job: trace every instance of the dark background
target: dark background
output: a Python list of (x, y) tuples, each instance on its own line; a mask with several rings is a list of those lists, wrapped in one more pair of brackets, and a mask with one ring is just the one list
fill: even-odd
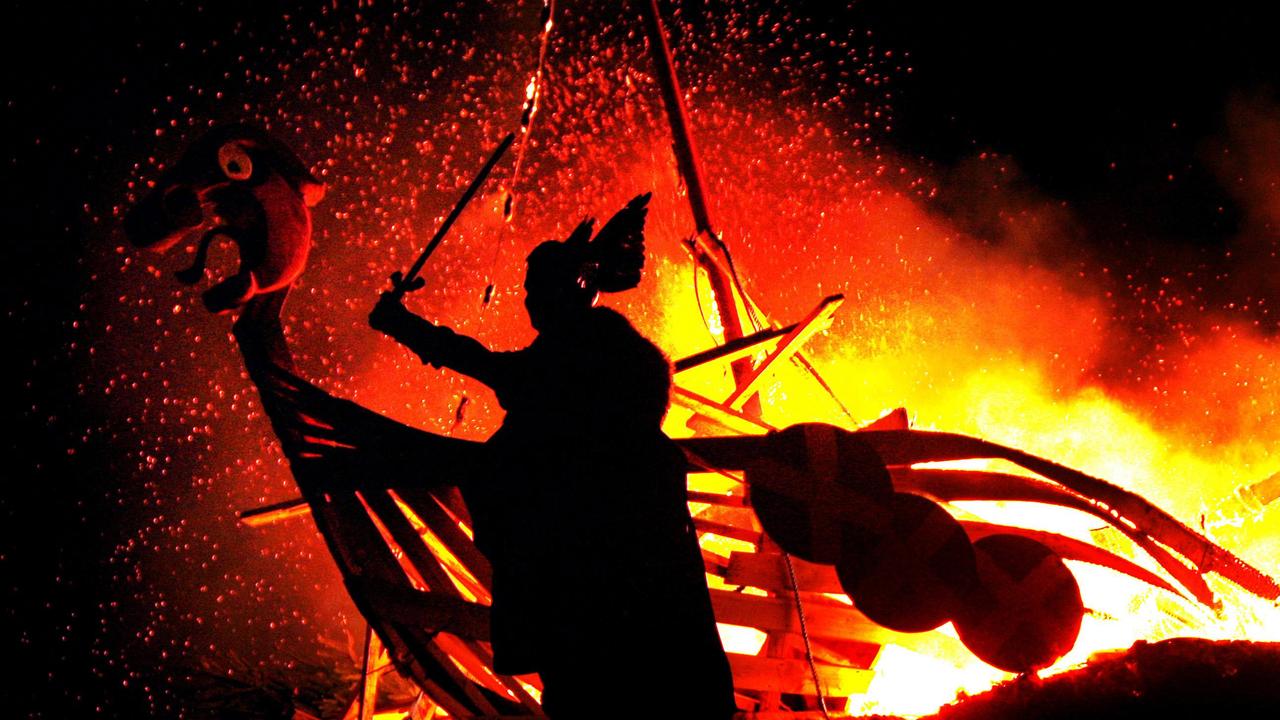
[[(1125, 240), (1146, 237), (1218, 247), (1238, 230), (1239, 210), (1205, 164), (1209, 140), (1223, 131), (1226, 103), (1235, 94), (1264, 94), (1274, 102), (1278, 69), (1266, 30), (1246, 2), (1177, 7), (1155, 2), (1111, 3), (1088, 1), (1068, 4), (984, 3), (918, 8), (891, 2), (857, 4), (854, 8), (867, 12), (883, 43), (911, 49), (917, 71), (904, 83), (896, 106), (897, 142), (941, 163), (953, 163), (977, 148), (990, 148), (1014, 157), (1035, 185), (1071, 204), (1100, 231), (1093, 237), (1115, 237), (1117, 227), (1127, 228)], [(1245, 148), (1248, 152), (1276, 155), (1277, 146)]]
[[(20, 1), (5, 10), (3, 125), (6, 137), (4, 158), (3, 331), (11, 357), (5, 383), (7, 460), (0, 497), (0, 644), (12, 668), (2, 683), (4, 711), (43, 717), (196, 715), (161, 654), (125, 652), (145, 625), (104, 605), (129, 570), (113, 566), (106, 548), (121, 542), (119, 528), (148, 517), (132, 504), (144, 494), (112, 484), (113, 473), (124, 472), (108, 438), (84, 436), (113, 412), (110, 400), (90, 402), (77, 382), (98, 359), (76, 346), (85, 293), (96, 282), (91, 257), (127, 193), (127, 182), (154, 151), (157, 108), (212, 101), (189, 90), (221, 83), (238, 55), (272, 43), (285, 8), (269, 3), (95, 3), (82, 7)], [(1069, 205), (1081, 222), (1074, 251), (1096, 264), (1120, 267), (1136, 286), (1166, 272), (1170, 258), (1195, 271), (1206, 302), (1222, 304), (1274, 299), (1274, 283), (1230, 280), (1232, 246), (1248, 228), (1268, 276), (1275, 273), (1275, 226), (1250, 227), (1238, 194), (1225, 185), (1209, 159), (1224, 133), (1227, 106), (1236, 97), (1275, 109), (1280, 70), (1269, 29), (1243, 1), (1202, 4), (1190, 10), (1163, 3), (912, 3), (883, 0), (834, 9), (821, 2), (795, 4), (790, 29), (798, 42), (827, 29), (871, 31), (866, 42), (902, 55), (911, 71), (898, 73), (878, 143), (929, 166), (943, 181), (934, 206), (981, 232), (991, 216), (964, 212), (972, 178), (963, 174), (966, 160), (987, 151), (1009, 159), (1019, 168), (1018, 182)], [(722, 2), (685, 2), (673, 34), (696, 33), (730, 8)], [(1280, 145), (1272, 141), (1233, 149), (1273, 167), (1280, 163)], [(449, 4), (461, 20), (454, 25), (483, 35), (483, 25), (465, 22), (477, 4)], [(1275, 334), (1276, 318), (1256, 308), (1249, 317), (1263, 334)], [(565, 2), (565, 12), (583, 15), (608, 9)], [(209, 52), (180, 52), (172, 41), (176, 35)], [(839, 52), (815, 41), (815, 54)], [(1117, 299), (1117, 315), (1131, 310)]]

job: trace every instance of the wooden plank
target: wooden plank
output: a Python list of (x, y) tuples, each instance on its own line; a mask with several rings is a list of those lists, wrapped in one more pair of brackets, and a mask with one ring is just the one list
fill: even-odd
[(888, 412), (874, 421), (857, 429), (861, 431), (894, 430), (905, 430), (910, 428), (910, 419), (906, 409), (902, 407), (898, 407)]
[(734, 408), (724, 405), (692, 391), (673, 385), (671, 397), (672, 402), (688, 409), (733, 432), (750, 435), (757, 435), (774, 430), (775, 428)]
[[(775, 553), (760, 553), (732, 552), (724, 581), (729, 584), (750, 586), (773, 592), (789, 592), (793, 590), (782, 555)], [(844, 593), (833, 566), (811, 563), (792, 556), (791, 560), (799, 591), (818, 593)]]
[(753, 334), (695, 354), (673, 362), (673, 369), (676, 374), (702, 366), (714, 361), (724, 361), (731, 362), (756, 353), (765, 348), (775, 344), (782, 337), (793, 331), (796, 326), (792, 325), (784, 328), (773, 328), (762, 330)]
[[(767, 632), (801, 633), (801, 627), (794, 603), (791, 599), (752, 595), (712, 589), (711, 597), (717, 620), (730, 624), (756, 627)], [(887, 636), (891, 632), (881, 628), (851, 607), (826, 603), (807, 602), (805, 606), (806, 626), (810, 636), (858, 640)]]
[[(909, 634), (897, 632), (878, 626), (852, 607), (829, 601), (806, 600), (804, 604), (806, 628), (810, 637), (857, 641), (882, 645), (893, 644), (909, 650), (955, 663), (971, 659), (971, 655), (956, 638), (936, 631)], [(716, 589), (711, 589), (711, 598), (717, 621), (724, 623), (758, 628), (767, 632), (800, 633), (800, 624), (793, 598), (764, 597)]]
[[(362, 667), (362, 682), (357, 687), (357, 692), (341, 720), (371, 720), (374, 714), (378, 682), (382, 674), (391, 668), (387, 655), (376, 633), (369, 627), (366, 631), (366, 639)], [(296, 712), (293, 720), (300, 720)]]
[(1180, 596), (1179, 591), (1158, 575), (1132, 562), (1109, 551), (1073, 538), (1050, 532), (975, 521), (961, 520), (961, 524), (972, 541), (996, 534), (1012, 534), (1034, 540), (1044, 545), (1064, 559), (1088, 563), (1115, 571)]
[[(488, 561), (475, 546), (473, 540), (461, 530), (430, 491), (418, 491), (413, 489), (387, 491), (436, 559), (455, 577), (459, 578), (477, 600), (483, 603), (491, 602), (492, 571)], [(436, 547), (431, 540), (432, 535), (442, 548)]]
[(760, 530), (695, 518), (694, 525), (698, 533), (708, 533), (759, 545), (762, 535)]
[(718, 577), (723, 577), (728, 567), (728, 559), (721, 556), (704, 548), (700, 548), (705, 572)]
[(745, 507), (719, 506), (714, 505), (703, 509), (694, 516), (696, 520), (701, 520), (739, 527), (744, 529), (748, 529), (758, 533), (762, 532), (762, 528), (754, 511)]
[(242, 524), (248, 527), (260, 527), (273, 524), (291, 518), (311, 514), (311, 508), (303, 498), (294, 499), (240, 512), (238, 518)]
[[(498, 695), (516, 699), (532, 714), (541, 714), (541, 706), (538, 700), (534, 699), (516, 676), (500, 675), (493, 671), (493, 656), (490, 646), (486, 643), (474, 642), (447, 632), (442, 632), (435, 636), (437, 645), (466, 670), (465, 671), (481, 685)], [(533, 677), (536, 688), (541, 689), (540, 679)]]
[(360, 587), (371, 607), (382, 617), (398, 623), (422, 629), (433, 638), (437, 646), (465, 668), (468, 674), (490, 690), (501, 695), (508, 693), (533, 713), (541, 707), (515, 679), (491, 673), (492, 655), (487, 646), (479, 643), (490, 640), (490, 611), (488, 607), (437, 592), (425, 592), (383, 582), (365, 582)]
[(436, 592), (425, 592), (412, 589), (398, 583), (394, 584), (372, 580), (359, 581), (358, 588), (369, 604), (381, 616), (393, 621), (422, 627), (429, 632), (446, 632), (467, 639), (488, 642), (490, 627), (488, 607)]
[(378, 684), (382, 671), (378, 666), (386, 664), (380, 661), (384, 655), (381, 642), (377, 635), (372, 629), (368, 627), (362, 671), (363, 675), (359, 694), (357, 712), (358, 720), (372, 720), (374, 714)]
[(304, 459), (291, 460), (295, 476), (312, 509), (317, 526), (326, 529), (322, 534), (343, 571), (345, 584), (354, 603), (388, 647), (394, 649), (394, 659), (400, 669), (410, 676), (433, 701), (452, 715), (463, 716), (483, 709), (471, 702), (456, 670), (451, 664), (443, 664), (435, 653), (430, 637), (420, 631), (420, 617), (411, 623), (397, 622), (373, 611), (365, 585), (369, 582), (403, 589), (410, 592), (405, 574), (363, 505), (353, 493), (328, 495), (312, 492), (317, 485), (310, 482), (321, 470)]
[[(424, 524), (438, 534), (447, 547), (459, 557), (476, 577), (487, 586), (491, 584), (490, 573), (486, 560), (482, 562), (478, 553), (473, 552), (474, 544), (457, 541), (461, 536), (444, 537), (445, 532), (452, 532), (457, 526), (445, 515), (433, 515), (431, 506), (424, 503), (410, 502), (411, 509), (423, 519)], [(311, 515), (311, 508), (303, 498), (286, 501), (239, 512), (237, 517), (244, 526), (256, 528), (271, 525), (291, 518)], [(688, 502), (745, 507), (745, 498), (741, 495), (695, 491), (688, 491)], [(396, 494), (404, 496), (405, 502), (409, 501), (407, 490), (393, 488)], [(442, 502), (432, 497), (433, 502), (439, 506)]]
[[(740, 713), (734, 715), (734, 720), (829, 720), (829, 717), (845, 717), (836, 710), (829, 716), (818, 710), (795, 711), (785, 710), (775, 711)], [(832, 704), (833, 698), (827, 697), (828, 707)]]
[[(398, 545), (434, 591), (430, 595), (433, 600), (457, 600), (450, 604), (435, 603), (436, 611), (447, 610), (449, 616), (436, 618), (437, 622), (450, 621), (467, 624), (460, 628), (461, 632), (435, 635), (435, 647), (465, 667), (468, 674), (485, 685), (494, 684), (488, 689), (500, 693), (508, 691), (489, 671), (492, 660), (487, 650), (473, 643), (461, 646), (449, 641), (449, 635), (461, 638), (480, 638), (480, 629), (475, 626), (480, 617), (488, 618), (487, 608), (481, 608), (456, 599), (460, 592), (454, 585), (440, 559), (429, 550), (392, 491), (374, 491), (365, 498), (371, 509), (377, 512)], [(474, 685), (464, 684), (463, 691), (484, 710), (492, 710), (492, 706)], [(531, 708), (537, 707), (536, 702), (521, 690), (515, 692), (516, 700)], [(415, 623), (422, 623), (427, 619), (420, 615)], [(449, 670), (457, 672), (458, 668), (450, 666)], [(465, 648), (471, 653), (460, 652)]]
[(702, 503), (732, 507), (745, 507), (746, 503), (746, 499), (743, 495), (739, 495), (694, 491), (688, 491), (687, 496), (688, 502), (693, 503)]
[(823, 639), (819, 640), (811, 639), (810, 646), (814, 657), (829, 664), (866, 669), (873, 669), (883, 646), (878, 644), (858, 641)]
[[(498, 675), (492, 671), (493, 659), (488, 644), (490, 633), (490, 597), (486, 587), (478, 587), (480, 603), (438, 592), (425, 592), (396, 586), (372, 588), (371, 604), (388, 617), (426, 629), (434, 638), (435, 644), (464, 669), (469, 676), (494, 693), (515, 699), (536, 715), (540, 710), (540, 705), (515, 678)], [(394, 492), (388, 491), (409, 522), (420, 532), (426, 529), (424, 521)], [(457, 528), (440, 507), (434, 505), (434, 497), (423, 497), (417, 505), (421, 508), (434, 508), (439, 528)], [(478, 553), (463, 534), (463, 547)], [(446, 559), (433, 549), (431, 554), (447, 566)], [(469, 567), (464, 565), (460, 571), (470, 573)], [(486, 560), (481, 568), (489, 570)], [(473, 577), (468, 584), (476, 583)], [(451, 561), (457, 563), (455, 556)]]
[(776, 364), (789, 358), (800, 350), (810, 337), (830, 326), (832, 316), (844, 301), (843, 294), (836, 294), (824, 298), (815, 309), (790, 332), (780, 340), (777, 348), (771, 353), (744, 378), (738, 378), (736, 390), (722, 403), (736, 410), (742, 408), (748, 398), (752, 397)]
[[(811, 668), (806, 660), (787, 658), (767, 658), (729, 653), (728, 657), (733, 674), (735, 687), (739, 689), (818, 696), (818, 689), (814, 685)], [(874, 673), (870, 670), (844, 667), (814, 662), (822, 695), (838, 697), (866, 692)]]
[[(677, 439), (676, 443), (686, 455), (689, 472), (720, 471), (739, 471), (755, 460), (771, 457), (772, 451), (771, 438), (757, 433), (734, 437), (702, 437)], [(673, 390), (673, 402), (676, 397)]]
[(434, 642), (425, 648), (428, 654), (442, 667), (446, 667), (462, 679), (462, 690), (468, 699), (477, 705), (479, 709), (479, 714), (499, 714), (490, 701), (481, 691), (482, 687), (471, 682), (456, 664), (454, 660), (438, 642)]
[[(499, 676), (492, 671), (492, 654), (486, 646), (466, 641), (449, 633), (442, 632), (435, 636), (435, 642), (475, 683), (496, 694), (509, 700), (520, 697), (502, 681), (512, 678)], [(533, 711), (541, 707), (529, 697), (531, 705), (527, 706)]]
[(419, 579), (424, 582), (427, 589), (453, 596), (460, 595), (459, 591), (437, 559), (431, 554), (412, 525), (385, 491), (374, 490), (366, 494), (357, 494), (357, 498), (362, 498), (374, 522), (384, 534), (388, 544), (399, 549), (408, 563), (400, 563), (412, 578), (410, 570), (415, 571)]

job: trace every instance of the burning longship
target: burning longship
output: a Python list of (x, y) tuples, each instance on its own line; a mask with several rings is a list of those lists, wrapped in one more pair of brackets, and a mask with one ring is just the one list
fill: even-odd
[[(1084, 612), (1077, 582), (1063, 560), (1095, 564), (1212, 608), (1217, 602), (1206, 576), (1214, 573), (1262, 599), (1280, 599), (1276, 582), (1136, 494), (1100, 479), (1016, 449), (957, 434), (911, 430), (904, 411), (895, 411), (860, 428), (812, 424), (775, 428), (761, 418), (759, 390), (780, 366), (797, 365), (818, 389), (828, 385), (805, 357), (805, 342), (825, 329), (845, 298), (822, 298), (809, 315), (786, 327), (771, 323), (745, 290), (710, 217), (698, 161), (655, 3), (640, 3), (694, 221), (687, 251), (711, 284), (725, 343), (677, 361), (673, 402), (688, 411), (693, 437), (681, 440), (693, 482), (689, 497), (700, 533), (738, 543), (735, 550), (707, 541), (703, 550), (718, 621), (764, 635), (759, 653), (731, 655), (740, 708), (763, 718), (784, 711), (827, 712), (826, 701), (865, 691), (883, 645), (898, 645), (924, 652), (967, 653), (1010, 672), (1032, 672), (1052, 664), (1074, 645)], [(458, 717), (539, 715), (539, 681), (496, 675), (487, 643), (491, 572), (471, 541), (467, 511), (451, 488), (484, 451), (483, 445), (413, 430), (320, 390), (298, 376), (280, 322), (280, 309), (311, 248), (308, 206), (319, 201), (318, 184), (291, 152), (264, 134), (234, 129), (203, 139), (130, 217), (130, 236), (142, 244), (168, 244), (199, 229), (205, 232), (196, 266), (183, 279), (198, 281), (204, 249), (221, 234), (240, 245), (241, 270), (204, 294), (210, 310), (239, 310), (234, 335), (302, 493), (302, 502), (245, 513), (249, 525), (309, 511), (341, 571), (349, 593), (369, 624), (365, 687), (351, 707), (354, 716), (369, 717), (383, 653), (423, 690), (424, 703)], [(956, 512), (951, 503), (976, 500), (1052, 504), (1097, 517), (1146, 553), (1160, 572), (1096, 545), (1046, 531), (983, 522)], [(726, 397), (710, 397), (680, 385), (681, 374), (727, 364), (735, 387)], [(366, 478), (385, 477), (370, 462), (431, 467), (433, 477), (418, 485), (378, 486)], [(974, 459), (1004, 460), (1023, 469), (1020, 474), (921, 466)], [(415, 457), (386, 457), (379, 449), (414, 447)], [(204, 206), (216, 207), (220, 225), (205, 218)], [(958, 638), (936, 630), (953, 622)]]

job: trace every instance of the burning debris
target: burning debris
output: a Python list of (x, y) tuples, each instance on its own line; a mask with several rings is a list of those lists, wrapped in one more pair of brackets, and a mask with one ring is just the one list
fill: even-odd
[[(960, 642), (983, 661), (1008, 672), (1031, 673), (1054, 664), (1075, 645), (1085, 611), (1079, 587), (1063, 558), (1098, 564), (1213, 607), (1218, 605), (1203, 576), (1215, 572), (1266, 600), (1280, 599), (1280, 585), (1131, 492), (1032, 455), (965, 436), (909, 430), (898, 416), (856, 433), (813, 423), (777, 430), (761, 420), (760, 381), (781, 364), (793, 360), (830, 394), (830, 387), (802, 354), (805, 341), (826, 327), (843, 297), (828, 298), (806, 320), (779, 331), (770, 330), (738, 277), (728, 248), (713, 228), (696, 153), (656, 4), (646, 4), (646, 22), (697, 232), (686, 247), (709, 280), (725, 345), (676, 366), (683, 371), (719, 361), (731, 364), (734, 389), (723, 402), (681, 389), (674, 399), (692, 412), (689, 427), (711, 436), (746, 429), (748, 436), (683, 440), (691, 471), (729, 474), (741, 489), (722, 498), (700, 492), (695, 500), (720, 510), (697, 515), (701, 531), (746, 541), (753, 550), (723, 554), (703, 548), (706, 570), (726, 584), (763, 591), (762, 596), (713, 590), (718, 621), (765, 632), (764, 656), (731, 656), (740, 708), (754, 713), (815, 706), (826, 714), (828, 699), (865, 691), (873, 664), (841, 646), (885, 644), (953, 622)], [(454, 716), (539, 714), (540, 682), (496, 675), (486, 620), (493, 573), (472, 544), (471, 513), (445, 491), (484, 468), (482, 446), (416, 431), (328, 394), (299, 377), (279, 319), (288, 285), (249, 302), (236, 324), (236, 338), (312, 514), (342, 572), (349, 592), (397, 667), (419, 685), (430, 702)], [(1148, 553), (1177, 586), (1114, 554), (1046, 531), (955, 519), (939, 503), (962, 501), (1039, 501), (1082, 510), (1106, 521)], [(183, 231), (205, 222), (172, 197), (199, 195), (171, 180), (126, 218), (132, 236), (157, 224), (156, 215)], [(418, 273), (514, 138), (511, 133), (493, 154), (406, 276), (393, 275), (395, 300), (424, 284)], [(235, 183), (255, 177), (247, 149), (217, 130), (196, 146), (203, 157), (213, 145), (223, 176)], [(1038, 475), (1040, 479), (958, 470), (915, 470), (920, 464), (999, 457)], [(430, 468), (434, 479), (417, 485), (377, 484), (404, 474), (394, 466)], [(273, 232), (272, 215), (262, 212), (266, 239), (287, 238), (293, 246), (309, 247), (309, 232)], [(216, 311), (244, 303), (254, 294), (252, 278), (247, 292), (209, 306)], [(804, 643), (800, 659), (784, 649), (798, 631)], [(844, 593), (853, 606), (815, 597), (814, 593)], [(201, 266), (210, 235), (226, 230), (221, 225), (203, 237), (196, 266)], [(793, 557), (812, 564), (801, 585)], [(296, 182), (289, 186), (301, 204), (306, 186)], [(359, 714), (367, 715), (366, 690), (358, 697)], [(366, 666), (372, 666), (378, 652), (367, 649)], [(594, 292), (594, 276), (578, 282)], [(258, 253), (277, 254), (268, 242)], [(636, 273), (621, 288), (635, 287)]]
[(1141, 641), (1125, 652), (1115, 652), (1092, 660), (1088, 666), (1045, 679), (1021, 678), (951, 706), (934, 716), (938, 720), (1014, 720), (1020, 718), (1106, 718), (1207, 716), (1223, 712), (1250, 716), (1268, 714), (1280, 701), (1280, 691), (1273, 680), (1280, 674), (1280, 647), (1275, 643), (1256, 643), (1185, 638), (1152, 643)]
[[(686, 161), (673, 174), (652, 76), (637, 23), (582, 41), (589, 12), (539, 17), (539, 86), (526, 93), (533, 58), (514, 61), (500, 39), (432, 37), (419, 13), (378, 6), (339, 22), (336, 9), (290, 17), (243, 59), (246, 86), (271, 88), (276, 98), (240, 101), (235, 74), (157, 105), (150, 160), (120, 171), (145, 185), (213, 117), (252, 116), (319, 165), (331, 199), (314, 210), (316, 251), (282, 322), (299, 377), (435, 433), (482, 438), (497, 419), (491, 397), (456, 377), (404, 367), (365, 348), (362, 302), (386, 276), (380, 260), (420, 246), (417, 228), (436, 225), (485, 146), (498, 137), (494, 107), (540, 108), (539, 137), (525, 134), (520, 221), (530, 237), (558, 236), (588, 194), (615, 205), (635, 186), (655, 188), (650, 241), (654, 261), (645, 294), (618, 303), (680, 362), (669, 434), (761, 434), (785, 446), (811, 434), (848, 451), (843, 433), (908, 399), (920, 425), (978, 436), (1111, 479), (1172, 511), (1168, 520), (1140, 505), (1117, 505), (1047, 475), (990, 458), (944, 467), (851, 460), (881, 480), (873, 492), (891, 520), (846, 539), (840, 513), (817, 513), (793, 482), (806, 482), (814, 459), (791, 448), (757, 466), (692, 473), (690, 496), (705, 553), (722, 630), (752, 708), (890, 709), (899, 651), (971, 672), (977, 664), (965, 645), (1015, 671), (1055, 661), (1069, 637), (1077, 646), (1054, 669), (1079, 661), (1093, 649), (1186, 632), (1267, 638), (1274, 616), (1213, 572), (1223, 570), (1266, 596), (1267, 584), (1193, 540), (1197, 507), (1205, 510), (1199, 529), (1270, 573), (1263, 482), (1239, 496), (1250, 503), (1217, 507), (1232, 489), (1275, 472), (1267, 453), (1274, 353), (1257, 305), (1187, 321), (1196, 306), (1213, 305), (1191, 277), (1143, 284), (1122, 267), (1046, 268), (988, 246), (1040, 233), (1048, 215), (1019, 204), (981, 244), (918, 207), (937, 181), (874, 143), (894, 117), (873, 92), (831, 101), (870, 108), (853, 135), (831, 134), (815, 109), (770, 110), (771, 90), (747, 61), (737, 64), (763, 95), (724, 100), (714, 71), (669, 95), (689, 100), (715, 171), (703, 189), (738, 258), (728, 258), (709, 218), (691, 242), (680, 198), (693, 193)], [(105, 546), (112, 586), (92, 622), (134, 609), (139, 652), (184, 659), (248, 643), (276, 660), (344, 617), (360, 625), (307, 523), (286, 523), (235, 536), (218, 519), (293, 494), (293, 482), (266, 435), (258, 394), (243, 381), (221, 318), (206, 319), (160, 269), (121, 247), (115, 257), (91, 258), (70, 352), (91, 368), (74, 392), (110, 403), (60, 448), (136, 481), (137, 490), (110, 490), (113, 506), (131, 508)], [(427, 584), (482, 606), (485, 590), (456, 499), (382, 493), (353, 513), (392, 519), (367, 538), (390, 548), (390, 578), (437, 572)], [(525, 329), (505, 314), (520, 290), (489, 251), (509, 201), (485, 196), (440, 258), (440, 283), (420, 304), (501, 346), (517, 346)], [(1007, 620), (1016, 591), (1045, 592), (1068, 601), (1030, 620), (1047, 628), (1038, 657), (1007, 657), (994, 633), (955, 591), (995, 574), (1004, 576), (978, 605)], [(780, 21), (770, 9), (716, 37), (686, 17), (673, 23), (682, 71), (709, 53), (721, 64)], [(146, 685), (134, 650), (117, 650), (106, 622), (92, 630), (95, 674), (128, 679), (130, 692), (166, 714), (164, 683)], [(482, 646), (463, 639), (444, 651), (465, 665), (454, 694), (536, 698), (535, 686), (512, 687), (485, 674)], [(857, 87), (889, 87), (897, 62), (853, 42)], [(241, 290), (273, 281), (229, 271), (236, 287), (214, 297), (211, 309), (269, 308)], [(1141, 332), (1118, 332), (1107, 323), (1131, 285), (1141, 298)], [(364, 615), (394, 617), (422, 600), (386, 589)], [(800, 560), (814, 527), (835, 528), (838, 546)], [(461, 635), (480, 632), (474, 606), (446, 605)], [(874, 428), (904, 438), (940, 439), (909, 427), (904, 414)], [(937, 568), (916, 562), (918, 534), (938, 542)], [(778, 327), (745, 297), (748, 288), (795, 325)], [(194, 42), (204, 64), (222, 67), (222, 44)], [(195, 257), (220, 274), (223, 249), (214, 241)], [(1084, 524), (1024, 507), (1072, 507)], [(240, 242), (238, 261), (251, 271), (257, 244)], [(406, 388), (431, 383), (431, 397), (406, 403)], [(568, 60), (570, 43), (590, 44), (590, 61)], [(257, 222), (240, 204), (223, 210), (230, 220)], [(488, 315), (471, 309), (487, 281)], [(978, 163), (1003, 173), (1011, 160), (997, 157)], [(1172, 334), (1143, 346), (1166, 318)], [(938, 685), (975, 687), (938, 671)], [(109, 213), (95, 205), (94, 222), (110, 224)], [(690, 276), (685, 249), (703, 264)], [(173, 195), (172, 215), (191, 208)], [(383, 668), (372, 642), (369, 668)], [(914, 633), (938, 619), (957, 623)], [(415, 652), (434, 653), (424, 634)]]

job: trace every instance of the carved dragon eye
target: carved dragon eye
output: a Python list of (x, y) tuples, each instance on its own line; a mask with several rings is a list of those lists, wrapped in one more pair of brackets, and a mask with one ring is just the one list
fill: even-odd
[(219, 166), (228, 179), (238, 181), (248, 180), (252, 176), (253, 170), (252, 160), (247, 152), (237, 143), (232, 142), (222, 145), (219, 149), (217, 155)]

